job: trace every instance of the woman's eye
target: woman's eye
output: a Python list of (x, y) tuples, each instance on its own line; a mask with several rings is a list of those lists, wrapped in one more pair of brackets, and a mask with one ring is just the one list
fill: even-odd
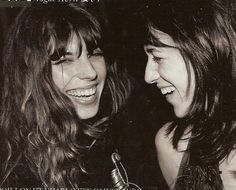
[(65, 57), (61, 57), (61, 58), (55, 61), (52, 61), (52, 65), (58, 65), (63, 64), (64, 65), (69, 64), (73, 62), (73, 59), (70, 59)]
[(152, 57), (154, 58), (152, 58), (154, 62), (159, 63), (160, 63), (160, 62), (162, 58), (154, 56)]
[(96, 57), (99, 56), (103, 56), (103, 51), (99, 48), (94, 49), (90, 54), (89, 52), (88, 57), (94, 57), (92, 56)]

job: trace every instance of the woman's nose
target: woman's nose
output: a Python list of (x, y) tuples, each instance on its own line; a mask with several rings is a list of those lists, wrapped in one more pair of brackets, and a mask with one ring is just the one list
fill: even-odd
[(97, 75), (97, 73), (93, 66), (88, 57), (80, 57), (80, 59), (78, 61), (81, 63), (77, 64), (77, 75), (80, 79), (87, 80), (92, 80), (96, 79)]
[(145, 78), (144, 76), (146, 83), (151, 84), (157, 82), (157, 80), (158, 80), (160, 76), (158, 71), (158, 67), (157, 63), (156, 63), (150, 58), (148, 58), (148, 59), (145, 70)]

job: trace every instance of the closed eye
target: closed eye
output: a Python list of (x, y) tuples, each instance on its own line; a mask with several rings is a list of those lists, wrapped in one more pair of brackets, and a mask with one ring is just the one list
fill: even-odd
[(55, 61), (51, 61), (53, 65), (68, 64), (72, 63), (75, 59), (74, 58), (73, 56), (62, 56), (60, 59)]
[(154, 62), (159, 63), (161, 63), (159, 62), (163, 59), (162, 58), (154, 56), (152, 57), (154, 58), (152, 58)]
[(87, 55), (89, 56), (87, 57), (92, 57), (95, 56), (93, 57), (103, 56), (103, 51), (99, 48), (97, 48), (95, 49)]

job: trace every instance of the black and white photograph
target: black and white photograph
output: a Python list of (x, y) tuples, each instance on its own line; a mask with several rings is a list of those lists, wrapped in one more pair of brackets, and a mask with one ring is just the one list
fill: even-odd
[(0, 0), (0, 186), (0, 190), (165, 190), (236, 190), (236, 0)]

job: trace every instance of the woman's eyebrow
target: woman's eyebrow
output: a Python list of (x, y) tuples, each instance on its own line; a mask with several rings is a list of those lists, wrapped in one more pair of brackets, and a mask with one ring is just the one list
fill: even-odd
[[(150, 53), (148, 54), (159, 53), (163, 51), (161, 50), (168, 49), (177, 49), (177, 47), (166, 45), (165, 44), (161, 46), (156, 46), (152, 44), (151, 44), (147, 45), (146, 46), (146, 47), (144, 47), (145, 52)], [(148, 47), (149, 45), (152, 47)]]
[(154, 47), (146, 47), (144, 48), (146, 52), (152, 54), (154, 52), (161, 52), (159, 50)]
[(151, 37), (151, 38), (147, 40), (146, 44), (149, 45), (159, 48), (177, 48), (174, 46), (168, 45), (164, 43), (159, 39), (157, 39), (153, 37)]

